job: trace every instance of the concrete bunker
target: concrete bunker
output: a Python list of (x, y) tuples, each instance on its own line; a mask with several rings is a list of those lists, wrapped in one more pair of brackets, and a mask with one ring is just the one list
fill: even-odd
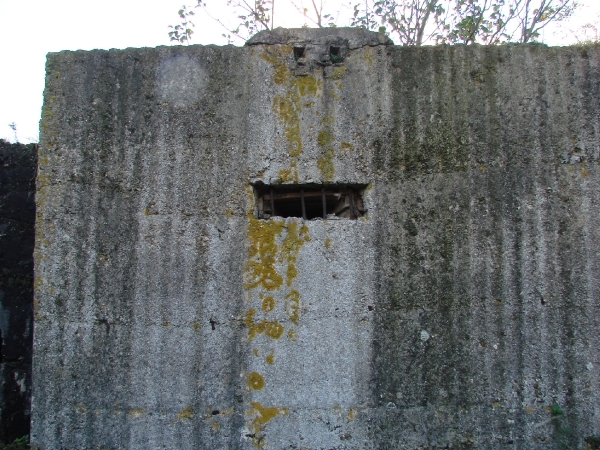
[[(32, 411), (32, 442), (47, 449), (70, 448), (384, 449), (507, 448), (544, 450), (551, 445), (581, 448), (600, 432), (600, 352), (600, 248), (600, 140), (597, 119), (600, 109), (600, 48), (557, 48), (529, 45), (406, 48), (393, 46), (382, 34), (350, 29), (297, 29), (259, 33), (244, 47), (189, 46), (50, 54), (48, 59), (36, 195), (34, 393)], [(351, 200), (361, 220), (333, 220), (338, 206), (351, 219)]]

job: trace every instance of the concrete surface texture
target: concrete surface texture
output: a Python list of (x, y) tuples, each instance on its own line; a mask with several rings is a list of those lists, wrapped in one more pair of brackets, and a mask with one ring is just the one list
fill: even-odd
[[(200, 46), (57, 53), (48, 56), (36, 203), (34, 388), (32, 412), (32, 442), (46, 449), (133, 448), (280, 449), (595, 448), (600, 430), (600, 258), (599, 87), (600, 51), (599, 47), (549, 48), (538, 45), (485, 47), (481, 46), (398, 47), (376, 34), (334, 28), (326, 31), (280, 30), (254, 37), (245, 48)], [(359, 219), (257, 218), (255, 187), (278, 184), (306, 186), (361, 185), (366, 213)]]
[(29, 434), (30, 417), (32, 345), (33, 341), (33, 262), (35, 207), (34, 199), (37, 152), (37, 145), (12, 144), (0, 139), (0, 325), (0, 442), (10, 442)]

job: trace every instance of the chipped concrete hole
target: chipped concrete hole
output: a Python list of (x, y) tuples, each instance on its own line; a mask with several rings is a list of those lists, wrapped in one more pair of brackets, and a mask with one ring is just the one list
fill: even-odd
[(296, 43), (293, 47), (293, 59), (295, 63), (295, 75), (300, 76), (306, 75), (317, 67), (336, 65), (342, 64), (346, 57), (348, 43), (342, 40), (337, 40), (333, 42), (316, 44), (317, 43)]
[(331, 62), (335, 64), (338, 63), (342, 62), (344, 58), (341, 47), (337, 46), (330, 46), (329, 50), (329, 54)]
[(295, 61), (299, 61), (300, 59), (305, 58), (305, 47), (303, 46), (295, 46), (293, 50), (294, 54), (294, 57)]
[(364, 205), (363, 194), (366, 185), (309, 185), (259, 185), (253, 187), (256, 201), (256, 219), (268, 219), (272, 217), (292, 218), (301, 218), (305, 220), (349, 219), (354, 220), (364, 216), (367, 211)]

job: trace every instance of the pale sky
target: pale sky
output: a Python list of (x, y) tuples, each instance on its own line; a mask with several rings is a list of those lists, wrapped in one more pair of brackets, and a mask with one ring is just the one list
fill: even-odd
[[(42, 101), (45, 70), (45, 57), (48, 52), (83, 49), (83, 50), (170, 45), (167, 25), (179, 23), (177, 12), (184, 3), (193, 4), (195, 0), (67, 0), (0, 0), (0, 133), (0, 137), (14, 142), (15, 136), (8, 124), (15, 123), (17, 128), (17, 137), (20, 142), (36, 142), (38, 138), (38, 125)], [(544, 41), (551, 45), (568, 45), (576, 41), (573, 31), (579, 30), (582, 25), (590, 22), (598, 24), (600, 20), (600, 0), (580, 0), (581, 6), (573, 18), (545, 32)], [(226, 40), (220, 36), (224, 30), (212, 20), (197, 10), (200, 14), (195, 17), (196, 28), (192, 43), (199, 44), (226, 44)], [(304, 22), (299, 15), (275, 10), (275, 26), (302, 26)], [(226, 20), (226, 0), (209, 0), (214, 15)], [(337, 3), (347, 14), (348, 0), (328, 0), (327, 4), (334, 10)]]

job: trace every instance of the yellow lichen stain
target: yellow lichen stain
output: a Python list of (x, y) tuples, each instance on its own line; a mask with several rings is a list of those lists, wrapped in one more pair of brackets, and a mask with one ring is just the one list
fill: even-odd
[(493, 409), (500, 407), (501, 405), (501, 403), (499, 402), (492, 402), (491, 404), (492, 408), (495, 408)]
[(259, 322), (255, 322), (253, 317), (256, 313), (256, 310), (254, 308), (250, 308), (247, 312), (246, 317), (244, 320), (248, 328), (248, 339), (251, 340), (258, 334), (264, 334), (270, 337), (275, 339), (279, 339), (283, 333), (284, 328), (279, 322), (275, 321), (268, 321), (264, 319)]
[(335, 66), (333, 69), (327, 76), (328, 79), (338, 80), (343, 78), (344, 74), (345, 74), (346, 68), (345, 66)]
[(328, 237), (327, 237), (324, 242), (325, 247), (328, 248), (330, 247), (331, 243), (331, 239)]
[(332, 125), (335, 121), (334, 117), (330, 114), (323, 116), (321, 120), (321, 124), (325, 126), (330, 125)]
[(285, 296), (286, 300), (286, 312), (291, 321), (295, 324), (298, 324), (299, 314), (299, 306), (300, 294), (297, 290), (293, 289)]
[(286, 225), (287, 233), (281, 245), (281, 253), (279, 257), (279, 261), (287, 261), (288, 263), (292, 263), (296, 262), (296, 257), (300, 249), (304, 244), (306, 242), (310, 241), (309, 230), (305, 223), (298, 229), (298, 222), (291, 222)]
[(350, 143), (346, 142), (341, 142), (339, 147), (341, 151), (346, 151), (344, 150), (352, 151), (354, 150), (354, 146)]
[(327, 147), (322, 157), (317, 159), (317, 166), (320, 171), (325, 181), (333, 179), (335, 171), (333, 160), (334, 154), (333, 149)]
[(299, 97), (297, 93), (290, 92), (285, 96), (278, 94), (273, 97), (273, 108), (276, 113), (284, 125), (284, 132), (290, 146), (289, 151), (289, 155), (293, 157), (300, 156), (302, 149), (302, 143), (300, 135), (299, 102)]
[(288, 329), (288, 339), (290, 339), (292, 341), (296, 341), (297, 339), (297, 335), (294, 329), (290, 329), (289, 331)]
[(292, 264), (291, 263), (287, 265), (286, 275), (287, 279), (286, 282), (287, 286), (291, 286), (293, 280), (297, 275), (297, 271), (296, 267)]
[(271, 296), (269, 296), (263, 299), (261, 307), (263, 311), (268, 312), (272, 311), (274, 309), (275, 303), (275, 299)]
[(212, 429), (216, 431), (219, 430), (220, 426), (220, 424), (219, 423), (215, 421), (216, 422), (211, 422), (211, 425)]
[[(247, 251), (248, 259), (244, 267), (244, 286), (248, 291), (248, 302), (258, 301), (263, 313), (269, 313), (275, 309), (275, 295), (269, 295), (269, 291), (281, 289), (284, 279), (290, 288), (298, 274), (295, 264), (301, 247), (310, 240), (309, 229), (307, 225), (299, 221), (291, 220), (287, 222), (275, 219), (263, 220), (255, 219), (252, 212), (248, 212), (247, 236), (248, 244)], [(247, 413), (251, 415), (248, 424), (254, 447), (260, 448), (265, 445), (264, 437), (261, 433), (265, 424), (272, 418), (281, 413), (287, 413), (286, 409), (273, 407), (267, 408), (256, 402), (251, 402), (253, 408)], [(258, 308), (254, 305), (247, 310), (243, 320), (248, 328), (248, 341), (252, 340), (259, 334), (278, 340), (286, 329), (279, 322), (256, 317)], [(298, 323), (300, 293), (292, 288), (285, 297), (285, 310), (293, 323)], [(257, 372), (247, 374), (247, 391), (264, 389), (266, 383), (263, 375)], [(287, 181), (292, 177), (297, 177), (296, 162), (292, 161), (290, 171), (280, 171), (280, 180)], [(274, 350), (264, 357), (265, 364), (274, 364)], [(254, 197), (248, 187), (249, 210), (253, 211)], [(295, 341), (297, 336), (293, 330), (289, 330), (288, 339)], [(259, 357), (259, 348), (253, 348), (254, 356)], [(310, 83), (305, 88), (310, 92)]]
[(264, 378), (262, 375), (256, 372), (251, 372), (250, 374), (249, 372), (247, 379), (247, 386), (255, 390), (261, 390), (264, 386), (265, 385)]
[(228, 207), (225, 211), (225, 215), (229, 217), (230, 217), (234, 216), (234, 212), (230, 209)]
[(249, 308), (246, 314), (244, 321), (248, 328), (248, 339), (251, 340), (258, 334), (264, 333), (264, 322), (261, 328), (254, 320), (254, 315), (256, 314), (256, 310), (253, 308)]
[(265, 335), (266, 335), (274, 339), (279, 339), (283, 333), (284, 329), (284, 328), (279, 322), (275, 321), (264, 321), (265, 323)]
[(178, 418), (181, 420), (187, 419), (191, 419), (193, 416), (193, 409), (191, 405), (189, 405), (179, 411), (178, 414)]
[(371, 47), (363, 47), (361, 53), (360, 51), (360, 56), (368, 65), (372, 65), (373, 63), (373, 51)]
[(264, 436), (259, 434), (267, 423), (274, 418), (281, 414), (282, 415), (288, 414), (288, 408), (266, 407), (262, 406), (259, 402), (250, 402), (252, 408), (245, 412), (251, 418), (248, 426), (250, 433), (254, 435), (253, 439), (253, 445), (257, 448), (261, 448), (265, 445)]
[(34, 296), (33, 303), (33, 311), (34, 319), (36, 322), (40, 322), (45, 319), (45, 316), (39, 312), (39, 303), (38, 299)]
[(273, 290), (278, 288), (283, 284), (283, 279), (277, 272), (275, 265), (278, 248), (275, 237), (283, 230), (283, 222), (272, 220), (265, 221), (249, 217), (249, 222), (247, 231), (247, 235), (249, 243), (248, 250), (248, 260), (245, 265), (245, 288), (250, 289), (261, 286), (267, 290)]
[[(52, 224), (46, 224), (42, 222), (37, 224), (39, 225), (35, 227), (35, 245), (36, 249), (34, 257), (36, 261), (40, 261), (44, 259), (44, 253), (42, 250), (50, 247), (51, 245), (50, 241), (47, 237), (51, 232), (50, 230), (55, 226)], [(39, 210), (41, 208), (43, 203), (44, 203), (41, 197), (46, 197), (46, 195), (41, 195), (46, 193), (46, 189), (37, 189), (36, 196), (36, 204)]]
[(329, 180), (333, 179), (334, 173), (334, 166), (333, 162), (334, 154), (334, 149), (331, 144), (334, 140), (334, 136), (330, 129), (326, 128), (317, 133), (317, 142), (320, 147), (323, 148), (323, 156), (317, 159), (317, 168), (320, 170), (324, 180)]
[(195, 332), (196, 331), (200, 328), (199, 322), (195, 321), (192, 326)]
[(313, 75), (306, 75), (308, 76), (295, 77), (292, 81), (292, 85), (296, 87), (300, 95), (303, 96), (309, 95), (316, 96), (322, 87), (322, 82)]
[(290, 54), (293, 50), (291, 46), (287, 45), (274, 45), (272, 46), (267, 46), (263, 47), (261, 52), (258, 56), (266, 61), (271, 64), (284, 64), (286, 56)]
[(299, 182), (299, 177), (297, 169), (296, 161), (292, 161), (290, 164), (290, 168), (286, 169), (282, 169), (278, 172), (278, 176), (279, 180), (284, 183), (292, 181)]
[(129, 411), (128, 411), (127, 415), (128, 417), (133, 419), (138, 417), (142, 415), (144, 412), (144, 410), (140, 408), (134, 408)]
[(278, 178), (283, 182), (291, 181), (293, 178), (291, 169), (281, 169), (278, 173)]
[(274, 353), (272, 350), (265, 358), (265, 362), (272, 365), (274, 362)]
[(278, 64), (274, 66), (273, 79), (275, 83), (280, 85), (284, 83), (288, 79), (289, 75), (290, 75), (289, 70), (284, 64)]
[(302, 150), (302, 143), (300, 135), (300, 113), (304, 105), (311, 102), (302, 102), (302, 98), (308, 95), (317, 96), (322, 88), (322, 81), (313, 75), (297, 77), (292, 77), (286, 62), (286, 58), (292, 47), (280, 45), (261, 53), (261, 57), (268, 62), (273, 65), (273, 80), (275, 84), (285, 86), (286, 91), (285, 94), (278, 94), (273, 97), (273, 109), (283, 123), (284, 127), (284, 133), (290, 145), (288, 150), (291, 157), (299, 156)]
[(44, 284), (44, 280), (42, 276), (38, 275), (37, 274), (34, 278), (33, 287), (34, 287), (34, 291), (37, 291), (41, 285), (42, 286)]
[(534, 409), (532, 406), (525, 406), (524, 409), (525, 412), (529, 413), (533, 413)]
[(356, 409), (352, 408), (350, 408), (347, 413), (347, 421), (353, 421), (356, 416), (358, 411)]
[(329, 130), (328, 129), (324, 129), (319, 132), (317, 137), (317, 141), (320, 146), (325, 146), (331, 143), (334, 139), (333, 133)]
[(46, 153), (41, 149), (39, 149), (38, 152), (38, 167), (40, 167), (49, 165), (49, 158)]
[(582, 177), (586, 178), (589, 174), (589, 173), (585, 165), (582, 164), (581, 167), (580, 172)]

